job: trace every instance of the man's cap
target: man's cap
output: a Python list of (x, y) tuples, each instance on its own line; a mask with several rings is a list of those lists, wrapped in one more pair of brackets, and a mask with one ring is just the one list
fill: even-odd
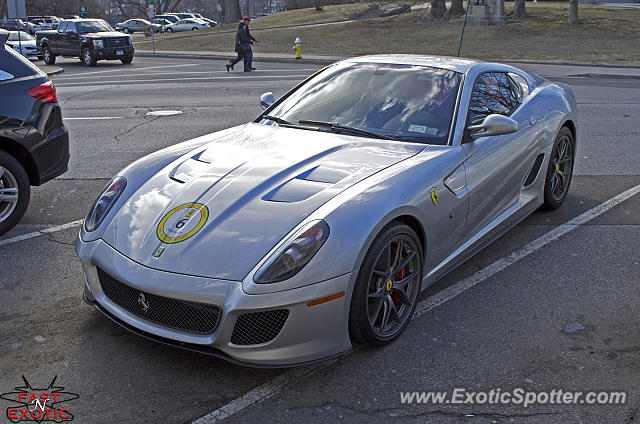
[(248, 16), (243, 16), (243, 20), (247, 20), (251, 21), (251, 18)]

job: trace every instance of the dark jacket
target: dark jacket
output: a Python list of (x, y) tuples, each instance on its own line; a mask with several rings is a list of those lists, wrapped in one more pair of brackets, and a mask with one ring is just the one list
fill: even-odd
[(240, 22), (237, 29), (235, 46), (235, 50), (238, 54), (244, 51), (242, 44), (243, 45), (249, 44), (252, 41), (248, 37), (245, 29), (246, 25), (242, 22)]

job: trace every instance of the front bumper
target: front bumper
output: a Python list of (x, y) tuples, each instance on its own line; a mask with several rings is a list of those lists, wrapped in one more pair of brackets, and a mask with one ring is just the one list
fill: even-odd
[[(134, 47), (128, 46), (124, 47), (114, 47), (98, 48), (94, 48), (94, 54), (97, 60), (115, 60), (133, 56), (134, 54)], [(118, 50), (122, 52), (122, 54), (118, 54)]]
[[(243, 291), (241, 282), (198, 277), (161, 271), (143, 266), (125, 257), (102, 240), (85, 242), (78, 238), (76, 250), (82, 262), (85, 274), (85, 300), (96, 307), (117, 323), (142, 336), (171, 345), (217, 356), (233, 362), (255, 366), (277, 367), (299, 365), (332, 357), (345, 353), (351, 349), (348, 331), (349, 293), (356, 277), (357, 271), (322, 282), (295, 289), (260, 295), (248, 295)], [(196, 334), (156, 324), (131, 313), (112, 301), (103, 291), (97, 271), (98, 267), (120, 282), (139, 291), (168, 298), (217, 305), (221, 312), (217, 327), (212, 334)], [(230, 342), (236, 323), (242, 314), (274, 310), (287, 309), (289, 314), (281, 330), (272, 340), (262, 344), (238, 345)], [(347, 292), (346, 296), (324, 303), (309, 307), (307, 303), (342, 291)]]

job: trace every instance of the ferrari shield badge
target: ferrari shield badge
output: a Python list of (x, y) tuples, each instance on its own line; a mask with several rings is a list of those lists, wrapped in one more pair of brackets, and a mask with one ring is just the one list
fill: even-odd
[(438, 191), (435, 187), (431, 189), (431, 199), (434, 205), (436, 205), (438, 201)]
[(208, 216), (208, 209), (205, 205), (198, 203), (186, 203), (176, 207), (163, 216), (157, 228), (157, 236), (163, 242), (168, 244), (181, 242), (188, 239), (197, 233), (203, 227), (207, 220)]

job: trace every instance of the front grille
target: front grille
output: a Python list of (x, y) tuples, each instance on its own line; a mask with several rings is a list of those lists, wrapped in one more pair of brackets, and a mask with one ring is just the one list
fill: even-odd
[(200, 334), (209, 334), (214, 332), (218, 324), (220, 316), (220, 308), (214, 305), (205, 304), (175, 299), (152, 294), (135, 289), (120, 282), (102, 270), (98, 268), (98, 276), (103, 291), (109, 299), (125, 310), (143, 319), (168, 327), (188, 332)]
[(105, 46), (108, 47), (124, 47), (129, 45), (128, 38), (126, 37), (119, 37), (117, 38), (106, 38), (105, 41)]
[(279, 333), (283, 327), (289, 315), (289, 310), (284, 309), (242, 314), (238, 319), (234, 328), (231, 339), (231, 343), (238, 345), (249, 345), (266, 343), (274, 339)]

